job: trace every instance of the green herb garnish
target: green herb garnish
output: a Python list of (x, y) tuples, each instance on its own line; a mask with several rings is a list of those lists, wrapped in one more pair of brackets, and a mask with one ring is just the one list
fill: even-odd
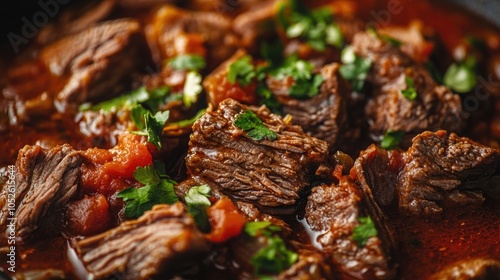
[(159, 104), (163, 103), (164, 99), (165, 99), (171, 90), (167, 87), (162, 87), (148, 91), (145, 87), (141, 87), (131, 92), (109, 100), (101, 102), (92, 106), (88, 103), (83, 104), (79, 109), (82, 111), (101, 111), (109, 113), (110, 112), (115, 112), (120, 109), (130, 107), (137, 104), (142, 104), (146, 107), (152, 111), (156, 110)]
[(314, 66), (307, 61), (298, 59), (297, 55), (293, 55), (286, 58), (282, 66), (272, 70), (270, 74), (279, 80), (287, 77), (291, 77), (294, 79), (294, 83), (289, 91), (289, 95), (298, 99), (305, 99), (313, 97), (319, 93), (319, 89), (324, 79), (320, 74), (313, 74)]
[(352, 87), (354, 91), (360, 91), (363, 87), (369, 71), (371, 67), (372, 63), (369, 58), (362, 58), (355, 54), (353, 48), (349, 46), (343, 49), (341, 56), (341, 60), (344, 64), (339, 68), (339, 72), (343, 78), (351, 82)]
[(477, 78), (472, 66), (474, 64), (472, 63), (461, 62), (463, 63), (455, 63), (451, 65), (447, 70), (444, 75), (443, 81), (444, 85), (445, 85), (454, 91), (458, 93), (466, 93), (472, 90), (477, 84)]
[(290, 0), (289, 2), (284, 4), (279, 8), (278, 15), (278, 20), (285, 30), (286, 36), (289, 38), (297, 38), (303, 40), (316, 51), (324, 51), (328, 45), (340, 48), (343, 42), (343, 35), (338, 25), (333, 20), (333, 14), (331, 10), (327, 8), (322, 8), (313, 10), (309, 10), (298, 1)]
[(384, 135), (380, 145), (384, 149), (393, 149), (398, 146), (401, 142), (404, 135), (404, 131), (397, 131), (389, 130)]
[(164, 171), (158, 170), (154, 167), (150, 165), (145, 167), (137, 167), (134, 173), (134, 178), (145, 186), (138, 188), (130, 187), (119, 192), (116, 196), (118, 198), (122, 198), (126, 203), (124, 215), (128, 218), (138, 218), (146, 211), (152, 209), (153, 205), (160, 204), (172, 204), (178, 201), (178, 199), (174, 191), (174, 186), (176, 182), (168, 178)]
[(202, 109), (197, 112), (195, 116), (189, 119), (183, 120), (176, 122), (170, 123), (169, 125), (173, 126), (177, 126), (181, 128), (187, 127), (188, 126), (192, 126), (206, 111), (206, 109)]
[(417, 96), (417, 92), (415, 88), (413, 79), (410, 77), (406, 76), (405, 79), (406, 84), (407, 88), (403, 90), (401, 90), (401, 94), (408, 99), (413, 101), (414, 100), (415, 100)]
[(199, 94), (202, 92), (202, 85), (201, 87), (202, 76), (198, 73), (193, 71), (189, 71), (186, 75), (185, 83), (183, 89), (183, 101), (185, 106), (189, 108), (191, 105), (197, 102)]
[(371, 27), (367, 29), (368, 33), (372, 34), (373, 35), (379, 39), (388, 42), (391, 46), (395, 47), (399, 47), (404, 44), (403, 43), (393, 37), (386, 34), (380, 34), (377, 29), (373, 28), (375, 27)]
[(260, 141), (266, 138), (267, 139), (272, 141), (276, 139), (277, 137), (276, 133), (266, 127), (260, 119), (254, 112), (249, 110), (245, 110), (245, 111), (237, 116), (234, 122), (235, 126), (243, 130), (248, 132), (248, 136), (257, 141)]
[(206, 65), (205, 60), (202, 56), (198, 55), (179, 55), (167, 61), (167, 65), (174, 69), (178, 70), (182, 70), (197, 71), (203, 69)]
[(185, 201), (188, 207), (188, 211), (192, 216), (199, 229), (204, 232), (210, 232), (210, 225), (206, 208), (211, 207), (211, 203), (209, 199), (211, 190), (208, 185), (202, 185), (200, 186), (195, 186), (190, 188), (187, 193), (185, 197)]
[(133, 121), (136, 125), (139, 130), (130, 132), (137, 135), (148, 136), (148, 142), (153, 144), (159, 149), (161, 149), (161, 137), (163, 129), (169, 117), (169, 111), (157, 112), (154, 116), (150, 111), (143, 108), (142, 106), (138, 105), (132, 109), (131, 116)]
[(359, 217), (358, 219), (359, 225), (354, 228), (352, 235), (352, 239), (361, 247), (365, 246), (367, 242), (370, 237), (377, 236), (378, 233), (376, 228), (370, 216), (365, 216), (367, 217)]
[(230, 83), (235, 84), (237, 81), (240, 86), (244, 87), (249, 85), (253, 80), (256, 76), (255, 68), (252, 63), (250, 55), (245, 55), (237, 60), (230, 64), (228, 69), (227, 78)]
[(286, 245), (282, 238), (275, 234), (281, 230), (281, 228), (267, 221), (261, 221), (259, 222), (249, 222), (246, 224), (244, 229), (247, 234), (253, 237), (262, 236), (266, 236), (267, 245), (252, 256), (251, 261), (254, 271), (257, 276), (260, 276), (264, 273), (279, 273), (294, 264), (298, 259), (298, 254), (287, 249)]

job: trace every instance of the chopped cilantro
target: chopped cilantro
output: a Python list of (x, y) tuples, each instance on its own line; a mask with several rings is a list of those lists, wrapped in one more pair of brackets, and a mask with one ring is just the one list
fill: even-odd
[(202, 87), (201, 85), (202, 77), (199, 73), (192, 71), (191, 71), (186, 74), (186, 78), (183, 90), (183, 101), (186, 107), (188, 107), (188, 108), (193, 104), (197, 102), (199, 94), (202, 92)]
[(383, 149), (393, 149), (399, 145), (402, 140), (404, 133), (403, 131), (396, 131), (390, 130), (385, 133), (385, 134), (380, 144)]
[(283, 65), (271, 71), (271, 75), (278, 79), (282, 79), (286, 77), (291, 77), (294, 79), (294, 83), (289, 91), (289, 95), (298, 99), (307, 99), (316, 96), (319, 92), (319, 88), (323, 81), (323, 77), (319, 74), (313, 74), (314, 66), (307, 61), (298, 59), (297, 55), (293, 55), (286, 58)]
[(353, 48), (349, 46), (349, 47), (344, 48), (341, 55), (341, 59), (344, 64), (339, 68), (339, 72), (343, 78), (351, 82), (352, 87), (354, 91), (359, 91), (363, 88), (365, 80), (371, 67), (372, 63), (369, 58), (364, 58), (357, 56), (354, 52)]
[[(118, 198), (122, 198), (126, 203), (124, 215), (128, 218), (138, 218), (146, 211), (150, 210), (155, 204), (172, 204), (178, 201), (178, 199), (174, 191), (174, 186), (176, 182), (170, 179), (164, 174), (162, 174), (151, 165), (144, 167), (137, 167), (134, 173), (134, 178), (145, 186), (138, 188), (130, 187), (119, 192), (116, 196)], [(166, 179), (162, 179), (162, 177), (167, 177)]]
[(141, 87), (131, 92), (109, 100), (93, 105), (93, 106), (87, 103), (83, 104), (79, 109), (82, 111), (86, 111), (88, 110), (93, 111), (114, 112), (123, 108), (132, 106), (138, 104), (142, 104), (151, 110), (156, 110), (157, 106), (162, 103), (170, 91), (168, 87), (161, 87), (153, 90), (149, 90), (144, 87)]
[(177, 126), (181, 128), (188, 127), (186, 126), (191, 126), (206, 112), (206, 109), (201, 109), (203, 110), (198, 111), (195, 116), (189, 119), (183, 120), (176, 122), (170, 123), (171, 126)]
[(244, 229), (247, 234), (253, 237), (264, 236), (267, 243), (266, 246), (257, 251), (252, 257), (251, 261), (254, 271), (257, 276), (261, 276), (265, 273), (279, 273), (294, 264), (298, 258), (298, 254), (292, 251), (288, 250), (282, 238), (274, 233), (281, 231), (281, 228), (268, 221), (260, 221), (258, 222), (247, 222)]
[[(134, 123), (136, 123), (136, 125), (140, 130), (138, 131), (132, 131), (131, 133), (148, 137), (148, 142), (152, 143), (159, 149), (161, 149), (161, 137), (163, 128), (169, 117), (169, 111), (158, 112), (154, 115), (149, 111), (144, 109), (140, 109), (138, 105), (132, 110), (137, 111), (132, 113)], [(138, 125), (140, 122), (138, 118), (140, 113), (144, 113), (143, 115), (144, 125)]]
[(266, 138), (272, 141), (276, 139), (277, 137), (276, 133), (266, 127), (256, 114), (252, 111), (246, 110), (237, 116), (234, 122), (235, 126), (245, 131), (248, 131), (248, 136), (252, 138), (257, 141), (260, 141)]
[(367, 29), (368, 33), (369, 33), (373, 35), (379, 39), (388, 42), (391, 46), (395, 47), (399, 47), (404, 44), (400, 41), (389, 35), (385, 34), (380, 34), (375, 27), (371, 27)]
[(261, 99), (261, 103), (267, 106), (272, 112), (277, 114), (281, 114), (281, 106), (280, 104), (274, 96), (269, 88), (263, 83), (259, 82), (259, 83), (256, 88), (256, 92), (259, 96)]
[(185, 201), (188, 207), (188, 211), (192, 216), (199, 229), (205, 232), (210, 231), (210, 225), (206, 208), (211, 206), (211, 203), (209, 199), (211, 190), (208, 185), (202, 185), (200, 186), (195, 186), (190, 188), (187, 193), (185, 197)]
[(403, 90), (401, 90), (401, 94), (408, 99), (413, 101), (414, 100), (415, 100), (417, 96), (417, 92), (415, 88), (413, 79), (410, 77), (406, 76), (405, 79), (406, 84), (407, 88)]
[(333, 12), (328, 8), (324, 8), (309, 10), (303, 5), (297, 1), (291, 0), (279, 7), (278, 16), (278, 21), (285, 30), (286, 36), (289, 38), (297, 38), (305, 41), (312, 49), (319, 51), (324, 51), (328, 45), (340, 48), (343, 42), (343, 36), (338, 25), (333, 22)]
[(249, 55), (245, 55), (237, 60), (230, 64), (228, 69), (227, 78), (229, 82), (234, 84), (238, 82), (240, 86), (244, 87), (249, 85), (253, 80), (256, 76), (256, 72), (254, 67), (251, 61), (251, 57)]
[(365, 216), (367, 217), (359, 217), (358, 219), (359, 225), (354, 228), (352, 235), (352, 239), (361, 247), (365, 246), (367, 242), (370, 237), (377, 236), (378, 233), (376, 228), (370, 216)]
[(472, 66), (474, 64), (472, 63), (461, 62), (463, 63), (455, 63), (450, 66), (447, 70), (444, 75), (443, 81), (444, 85), (448, 86), (449, 88), (458, 93), (466, 93), (472, 90), (477, 84), (477, 78)]
[(182, 70), (197, 71), (203, 69), (206, 65), (205, 60), (202, 56), (198, 55), (179, 55), (167, 61), (167, 65), (174, 69), (178, 70)]

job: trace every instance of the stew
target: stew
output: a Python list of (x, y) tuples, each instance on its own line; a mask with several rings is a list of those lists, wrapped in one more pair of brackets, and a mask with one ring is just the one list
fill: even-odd
[(7, 37), (17, 56), (3, 55), (7, 65), (1, 72), (0, 121), (0, 278), (20, 279), (500, 279), (500, 33), (496, 27), (446, 1), (377, 0), (169, 1), (106, 0), (81, 2), (65, 7), (61, 0), (50, 2), (57, 15), (42, 25), (36, 17), (23, 23), (38, 26), (36, 37), (10, 32)]

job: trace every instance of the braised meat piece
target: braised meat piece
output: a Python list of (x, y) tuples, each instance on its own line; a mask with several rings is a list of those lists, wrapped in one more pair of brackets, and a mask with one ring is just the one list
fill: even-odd
[[(82, 161), (80, 153), (72, 149), (69, 145), (66, 144), (49, 150), (45, 150), (38, 146), (26, 146), (20, 150), (16, 163), (15, 194), (15, 226), (17, 235), (23, 239), (37, 229), (43, 219), (62, 208), (76, 193), (80, 174), (80, 168)], [(11, 217), (8, 205), (8, 189), (4, 187), (0, 200), (0, 224), (3, 231), (8, 223), (7, 218)]]
[(443, 131), (425, 132), (412, 139), (413, 144), (406, 152), (400, 153), (396, 151), (386, 152), (374, 146), (363, 152), (356, 161), (354, 169), (358, 180), (364, 188), (372, 191), (376, 201), (382, 205), (388, 205), (398, 202), (400, 210), (407, 214), (418, 215), (432, 215), (441, 213), (444, 207), (480, 206), (490, 192), (493, 197), (498, 188), (497, 177), (493, 176), (498, 167), (499, 153), (494, 149), (476, 143), (467, 138), (457, 136), (456, 134)]
[(194, 54), (201, 55), (207, 58), (208, 65), (215, 66), (231, 56), (235, 51), (238, 44), (238, 38), (232, 31), (232, 19), (220, 13), (214, 12), (189, 11), (166, 5), (160, 8), (155, 14), (148, 30), (148, 40), (157, 47), (157, 53), (155, 53), (155, 59), (162, 61), (183, 54)]
[(277, 279), (282, 280), (290, 279), (311, 280), (321, 280), (332, 279), (334, 274), (332, 270), (325, 260), (323, 256), (319, 253), (307, 250), (299, 250), (298, 254), (299, 254), (297, 262), (289, 268), (278, 275)]
[(346, 89), (338, 74), (339, 65), (336, 63), (332, 63), (321, 68), (320, 72), (325, 81), (321, 85), (319, 94), (311, 98), (303, 100), (292, 97), (288, 94), (290, 88), (292, 84), (287, 79), (283, 80), (278, 80), (272, 77), (268, 77), (267, 84), (277, 99), (279, 103), (283, 105), (283, 114), (291, 114), (293, 123), (302, 127), (306, 133), (322, 140), (333, 146), (337, 143), (340, 131), (346, 122)]
[[(352, 46), (356, 54), (372, 61), (372, 67), (367, 79), (374, 91), (374, 97), (368, 103), (366, 107), (366, 113), (368, 117), (372, 133), (381, 135), (390, 130), (404, 131), (412, 136), (427, 130), (445, 129), (451, 132), (461, 131), (463, 123), (460, 97), (447, 88), (436, 83), (426, 69), (419, 65), (395, 46), (373, 34), (366, 32), (362, 32), (355, 35)], [(417, 94), (416, 98), (412, 100), (404, 96), (401, 91), (413, 86), (407, 80), (412, 80)]]
[(397, 188), (399, 195), (399, 207), (406, 212), (429, 215), (441, 212), (443, 207), (450, 205), (451, 206), (481, 205), (485, 198), (481, 190), (492, 187), (487, 181), (497, 170), (499, 158), (499, 153), (494, 149), (476, 143), (467, 138), (460, 137), (453, 133), (448, 134), (444, 131), (435, 132), (424, 132), (413, 139), (413, 143), (405, 155), (406, 164), (398, 181)]
[(454, 264), (449, 266), (437, 273), (431, 276), (430, 280), (451, 280), (455, 279), (468, 280), (477, 280), (498, 279), (500, 276), (500, 261), (492, 259), (487, 259), (478, 258), (474, 259), (460, 261)]
[[(358, 279), (390, 279), (395, 276), (395, 268), (392, 258), (392, 253), (394, 249), (394, 234), (385, 217), (372, 200), (371, 193), (365, 193), (347, 177), (343, 177), (340, 181), (338, 186), (334, 185), (321, 185), (313, 188), (308, 200), (305, 211), (305, 218), (311, 229), (319, 234), (316, 240), (321, 247), (323, 252), (329, 255), (333, 263), (344, 277), (352, 277)], [(354, 239), (354, 232), (361, 224), (361, 218), (370, 217), (376, 229), (377, 233), (368, 237), (364, 245)]]
[(117, 274), (124, 279), (169, 279), (192, 265), (196, 265), (209, 251), (210, 247), (208, 242), (197, 229), (191, 217), (187, 213), (184, 206), (180, 203), (172, 205), (157, 205), (136, 220), (128, 221), (113, 229), (96, 236), (81, 240), (76, 243), (76, 248), (86, 268), (97, 279), (104, 279)]
[(57, 95), (57, 99), (63, 107), (67, 104), (79, 104), (86, 101), (93, 101), (109, 97), (125, 90), (126, 85), (130, 85), (131, 75), (135, 70), (142, 71), (146, 60), (140, 55), (145, 45), (145, 39), (140, 33), (139, 23), (135, 20), (121, 19), (120, 20), (108, 21), (87, 29), (77, 34), (65, 38), (46, 47), (41, 54), (41, 59), (47, 66), (52, 74), (58, 76), (70, 76), (62, 89)]
[[(328, 147), (326, 142), (306, 135), (300, 128), (287, 123), (278, 116), (273, 114), (264, 106), (260, 108), (245, 106), (231, 99), (227, 99), (221, 103), (216, 111), (205, 113), (193, 126), (193, 132), (190, 139), (188, 154), (186, 158), (186, 165), (189, 174), (221, 189), (223, 193), (234, 199), (250, 202), (260, 207), (278, 207), (293, 206), (299, 198), (301, 193), (308, 187), (315, 174), (322, 174), (329, 169), (325, 165), (328, 155)], [(237, 116), (248, 110), (255, 112), (265, 126), (276, 134), (276, 140), (255, 140), (244, 131), (233, 124)]]

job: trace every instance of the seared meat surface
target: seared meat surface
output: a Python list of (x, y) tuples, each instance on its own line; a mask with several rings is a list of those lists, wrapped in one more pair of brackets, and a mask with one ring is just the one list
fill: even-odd
[[(15, 209), (15, 228), (19, 237), (25, 238), (38, 228), (44, 218), (53, 214), (60, 209), (76, 194), (81, 168), (82, 158), (79, 152), (74, 150), (68, 145), (62, 145), (49, 150), (45, 150), (38, 146), (26, 146), (20, 150), (18, 158), (16, 162), (15, 197), (15, 207), (10, 207)], [(7, 218), (11, 217), (9, 211), (8, 203), (7, 188), (2, 189), (2, 196), (0, 196), (0, 227), (3, 231), (8, 224)]]
[(124, 222), (118, 227), (102, 234), (78, 241), (76, 245), (78, 251), (86, 268), (98, 279), (103, 279), (118, 274), (125, 279), (163, 279), (174, 276), (191, 265), (196, 265), (198, 260), (208, 253), (210, 247), (207, 241), (196, 228), (191, 217), (187, 215), (185, 208), (182, 204), (178, 203), (170, 206), (164, 205), (158, 205), (136, 220)]
[(441, 213), (445, 207), (480, 206), (489, 192), (494, 193), (498, 187), (495, 179), (490, 177), (497, 171), (499, 156), (498, 151), (474, 142), (468, 138), (460, 137), (453, 133), (443, 131), (425, 132), (415, 137), (412, 145), (407, 151), (401, 154), (394, 152), (388, 153), (373, 146), (363, 153), (356, 162), (355, 169), (357, 177), (366, 189), (370, 189), (377, 201), (383, 205), (388, 205), (397, 200), (400, 210), (407, 214), (428, 216)]
[[(351, 277), (359, 279), (392, 279), (395, 275), (395, 268), (392, 254), (394, 249), (393, 232), (383, 214), (379, 211), (373, 209), (370, 195), (364, 195), (361, 189), (344, 176), (338, 185), (322, 185), (313, 188), (306, 206), (305, 217), (311, 229), (319, 233), (315, 241), (321, 246), (323, 252), (329, 256), (343, 278)], [(360, 217), (370, 217), (374, 223), (378, 233), (368, 238), (365, 244), (359, 244), (353, 237), (355, 228), (360, 226)]]
[[(328, 153), (326, 142), (306, 135), (299, 127), (286, 123), (278, 116), (273, 114), (266, 108), (248, 107), (228, 98), (221, 103), (216, 111), (205, 113), (193, 126), (193, 134), (191, 135), (188, 154), (186, 158), (186, 165), (189, 174), (219, 187), (222, 192), (235, 199), (247, 201), (262, 207), (284, 207), (293, 206), (306, 188), (310, 186), (312, 180), (316, 174), (324, 172)], [(244, 131), (234, 125), (235, 118), (246, 110), (253, 110), (267, 127), (277, 134), (277, 138), (273, 141), (265, 139), (261, 141), (254, 140)]]
[[(372, 133), (380, 135), (390, 130), (403, 131), (411, 135), (415, 135), (426, 130), (434, 131), (438, 129), (445, 129), (451, 132), (459, 132), (463, 125), (462, 112), (460, 97), (444, 86), (437, 84), (425, 68), (418, 64), (396, 47), (369, 32), (360, 32), (355, 35), (352, 44), (355, 53), (372, 61), (372, 67), (368, 75), (367, 80), (373, 88), (374, 97), (367, 103), (366, 112)], [(412, 86), (407, 84), (407, 79), (412, 79), (417, 95), (416, 100), (411, 100), (403, 96), (400, 91)]]

